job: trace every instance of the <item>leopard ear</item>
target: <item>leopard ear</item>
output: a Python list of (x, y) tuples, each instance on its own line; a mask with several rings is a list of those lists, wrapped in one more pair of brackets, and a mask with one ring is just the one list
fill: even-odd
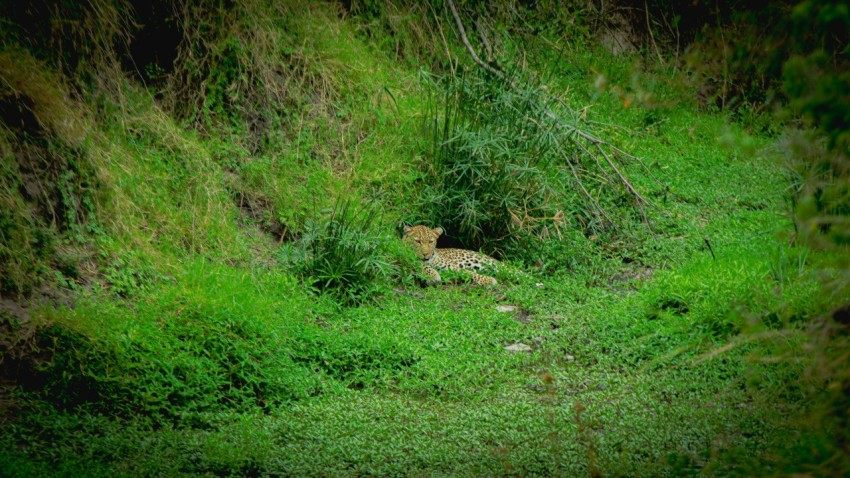
[(433, 230), (437, 235), (438, 236), (442, 235), (444, 231), (441, 227), (437, 226), (439, 227), (434, 228)]
[(412, 233), (412, 227), (407, 225), (405, 225), (404, 228), (404, 233), (405, 235), (410, 233), (411, 231)]

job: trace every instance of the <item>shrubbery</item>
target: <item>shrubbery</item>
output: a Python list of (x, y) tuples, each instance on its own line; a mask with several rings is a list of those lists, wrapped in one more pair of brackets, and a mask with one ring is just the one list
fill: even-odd
[(357, 304), (370, 299), (387, 288), (391, 278), (396, 278), (402, 273), (409, 274), (413, 269), (413, 255), (401, 249), (399, 242), (379, 230), (377, 210), (374, 206), (357, 206), (343, 199), (324, 217), (315, 217), (306, 224), (304, 233), (298, 242), (284, 246), (280, 253), (283, 262), (305, 278), (308, 285), (323, 293), (328, 293), (346, 304)]
[(422, 189), (414, 210), (432, 224), (439, 224), (466, 247), (489, 251), (521, 253), (531, 242), (540, 241), (571, 224), (563, 209), (573, 198), (569, 189), (564, 188), (569, 182), (561, 169), (554, 165), (556, 144), (544, 119), (545, 98), (531, 88), (518, 93), (508, 89), (504, 83), (478, 70), (470, 70), (456, 76), (430, 80), (433, 93), (429, 122), (426, 129), (432, 137)]
[[(273, 410), (281, 405), (344, 387), (362, 388), (389, 379), (418, 362), (415, 353), (399, 338), (357, 334), (343, 336), (320, 327), (318, 316), (331, 306), (319, 305), (287, 274), (241, 270), (199, 262), (188, 267), (187, 272), (154, 288), (140, 292), (132, 308), (118, 299), (100, 296), (83, 300), (73, 309), (47, 310), (37, 325), (32, 342), (15, 346), (33, 348), (12, 365), (28, 392), (60, 408), (122, 416), (168, 421), (180, 426), (198, 426), (223, 411)], [(357, 290), (364, 292), (374, 283), (362, 283)]]
[(195, 418), (206, 412), (274, 406), (320, 393), (323, 385), (316, 371), (297, 364), (292, 354), (292, 342), (297, 341), (310, 313), (308, 298), (299, 291), (297, 282), (287, 275), (252, 272), (199, 263), (189, 267), (188, 272), (141, 296), (134, 308), (105, 297), (94, 297), (80, 302), (73, 310), (63, 309), (47, 312), (38, 328), (36, 345), (45, 361), (33, 365), (24, 380), (32, 384), (43, 398), (63, 407), (78, 407), (97, 412), (127, 416), (149, 416), (172, 420)]

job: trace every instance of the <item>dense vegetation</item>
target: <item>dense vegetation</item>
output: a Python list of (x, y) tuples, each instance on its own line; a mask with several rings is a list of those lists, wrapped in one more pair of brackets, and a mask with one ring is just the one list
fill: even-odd
[[(362, 2), (38, 0), (0, 13), (0, 476), (421, 476), (708, 476), (751, 475), (841, 476), (850, 473), (850, 250), (850, 11), (844, 2), (770, 2), (769, 9), (743, 2), (617, 2), (601, 6), (564, 2)], [(441, 225), (447, 246), (481, 250), (527, 272), (501, 277), (497, 288), (475, 288), (460, 273), (438, 286), (423, 287), (416, 258), (398, 236), (407, 224)]]

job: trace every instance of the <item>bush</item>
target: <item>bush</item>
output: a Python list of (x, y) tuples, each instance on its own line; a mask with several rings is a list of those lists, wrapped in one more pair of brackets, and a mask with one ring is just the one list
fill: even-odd
[(562, 169), (549, 166), (557, 147), (547, 122), (543, 121), (545, 100), (538, 89), (530, 88), (517, 92), (507, 89), (502, 82), (486, 76), (477, 69), (457, 76), (432, 81), (432, 88), (442, 90), (443, 100), (433, 102), (427, 127), (432, 135), (430, 155), (432, 159), (416, 209), (423, 214), (414, 221), (425, 219), (446, 229), (448, 235), (459, 239), (463, 246), (476, 249), (483, 246), (489, 252), (506, 250), (519, 251), (529, 249), (529, 243), (544, 239), (550, 231), (556, 231), (565, 226), (566, 220), (562, 208), (570, 200), (569, 192), (559, 186), (569, 181)]
[(198, 263), (177, 279), (177, 284), (165, 283), (139, 298), (137, 305), (132, 309), (120, 300), (101, 297), (81, 301), (73, 310), (61, 309), (45, 312), (39, 327), (37, 345), (44, 355), (43, 362), (24, 372), (24, 379), (35, 392), (41, 390), (43, 398), (63, 408), (82, 408), (102, 413), (124, 416), (145, 416), (181, 420), (227, 409), (267, 408), (318, 393), (321, 387), (320, 376), (294, 362), (290, 353), (292, 341), (297, 340), (305, 327), (303, 317), (309, 313), (308, 297), (297, 290), (297, 284), (291, 277), (272, 273), (255, 273)]
[(391, 251), (390, 238), (379, 233), (376, 228), (377, 212), (376, 207), (357, 207), (347, 200), (340, 200), (326, 218), (315, 218), (307, 223), (306, 230), (298, 244), (283, 249), (282, 253), (310, 285), (322, 293), (328, 293), (348, 305), (357, 304), (370, 299), (384, 289), (390, 277), (397, 274), (399, 269)]

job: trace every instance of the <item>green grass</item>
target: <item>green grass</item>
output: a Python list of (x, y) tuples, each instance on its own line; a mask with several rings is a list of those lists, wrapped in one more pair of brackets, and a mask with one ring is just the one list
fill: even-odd
[[(294, 258), (291, 265), (305, 277), (306, 284), (320, 292), (332, 294), (344, 304), (351, 305), (370, 300), (385, 287), (392, 275), (398, 277), (399, 269), (391, 250), (392, 238), (378, 233), (376, 225), (379, 219), (376, 209), (372, 207), (354, 205), (346, 200), (337, 202), (327, 220), (315, 219), (308, 224), (299, 244), (283, 248), (282, 255)], [(408, 268), (413, 268), (413, 260), (408, 259), (405, 263)]]
[[(87, 451), (86, 458), (134, 476), (147, 470), (189, 474), (207, 472), (350, 475), (371, 474), (522, 475), (586, 473), (593, 465), (609, 474), (636, 476), (679, 475), (715, 465), (711, 458), (744, 451), (751, 457), (784, 428), (784, 414), (801, 410), (795, 396), (765, 403), (761, 391), (772, 381), (792, 381), (802, 370), (786, 363), (760, 364), (748, 361), (748, 355), (769, 350), (752, 343), (710, 359), (693, 361), (718, 346), (700, 341), (703, 335), (691, 327), (714, 306), (695, 301), (688, 312), (668, 308), (653, 318), (650, 311), (666, 281), (701, 278), (701, 264), (694, 264), (676, 276), (653, 280), (635, 292), (586, 287), (580, 282), (562, 281), (541, 292), (525, 285), (506, 291), (512, 302), (523, 305), (531, 316), (528, 323), (496, 310), (498, 294), (467, 288), (431, 289), (331, 315), (320, 314), (321, 327), (292, 326), (305, 320), (287, 313), (261, 327), (266, 334), (277, 330), (273, 324), (287, 323), (288, 351), (297, 362), (317, 371), (318, 397), (302, 396), (261, 413), (206, 413), (197, 429), (191, 413), (179, 421), (178, 429), (150, 430), (145, 422), (132, 422), (129, 431), (110, 418), (58, 413), (67, 420), (103, 430), (96, 435), (64, 430), (54, 414), (40, 421), (58, 436), (49, 446), (60, 451), (59, 461), (82, 440), (99, 452)], [(254, 305), (269, 289), (258, 290), (259, 295), (231, 297), (225, 288), (215, 304), (266, 309), (266, 304)], [(687, 299), (703, 292), (709, 301), (715, 278), (681, 292)], [(507, 352), (504, 347), (519, 341), (534, 347), (530, 354)], [(744, 282), (748, 276), (736, 277), (736, 261), (724, 259), (728, 277)], [(294, 368), (271, 367), (293, 381)], [(261, 335), (256, 345), (272, 346), (275, 342)], [(28, 446), (32, 453), (41, 447), (37, 442)], [(143, 436), (141, 449), (134, 445)]]
[[(70, 149), (92, 181), (66, 175), (61, 200), (78, 205), (75, 227), (57, 228), (28, 208), (17, 164), (16, 130), (2, 130), (0, 198), (2, 290), (55, 290), (60, 298), (32, 307), (25, 340), (0, 343), (15, 388), (1, 397), (0, 476), (730, 476), (817, 470), (819, 456), (833, 454), (842, 423), (806, 420), (840, 402), (840, 385), (830, 385), (828, 351), (844, 342), (817, 342), (817, 318), (850, 299), (846, 285), (828, 289), (823, 284), (842, 279), (841, 253), (795, 243), (788, 209), (790, 190), (775, 138), (750, 135), (726, 116), (695, 111), (692, 93), (678, 85), (669, 72), (581, 44), (568, 45), (569, 63), (536, 50), (522, 76), (538, 70), (546, 89), (583, 113), (595, 133), (646, 162), (622, 164), (638, 191), (650, 200), (644, 221), (630, 196), (584, 157), (579, 163), (590, 191), (616, 220), (605, 226), (597, 225), (553, 146), (543, 144), (538, 105), (524, 107), (509, 89), (482, 75), (475, 94), (451, 104), (452, 71), (442, 47), (414, 43), (432, 29), (437, 46), (441, 27), (424, 9), (391, 6), (349, 14), (332, 5), (248, 3), (217, 18), (230, 23), (198, 51), (217, 52), (188, 65), (190, 84), (212, 65), (219, 68), (204, 87), (209, 101), (194, 125), (155, 98), (174, 93), (122, 77), (79, 97), (95, 112), (88, 138)], [(457, 283), (423, 288), (411, 278), (418, 267), (397, 237), (404, 223), (444, 221), (457, 242), (490, 245), (527, 274), (485, 289)], [(56, 86), (42, 95), (41, 111), (58, 110), (41, 123), (53, 141), (71, 143), (74, 120)], [(522, 42), (495, 25), (506, 46), (496, 54), (519, 61)], [(434, 135), (446, 102), (469, 115)], [(515, 228), (508, 212), (530, 207), (534, 227)], [(252, 131), (249, 106), (261, 108), (269, 129)], [(51, 65), (19, 61), (49, 84)], [(20, 326), (5, 308), (0, 310), (2, 332)], [(423, 81), (427, 69), (446, 75), (444, 86)], [(445, 50), (454, 55), (467, 54), (449, 35)], [(535, 170), (518, 182), (519, 164)], [(533, 231), (533, 241), (509, 235)], [(522, 342), (527, 353), (505, 349)]]

